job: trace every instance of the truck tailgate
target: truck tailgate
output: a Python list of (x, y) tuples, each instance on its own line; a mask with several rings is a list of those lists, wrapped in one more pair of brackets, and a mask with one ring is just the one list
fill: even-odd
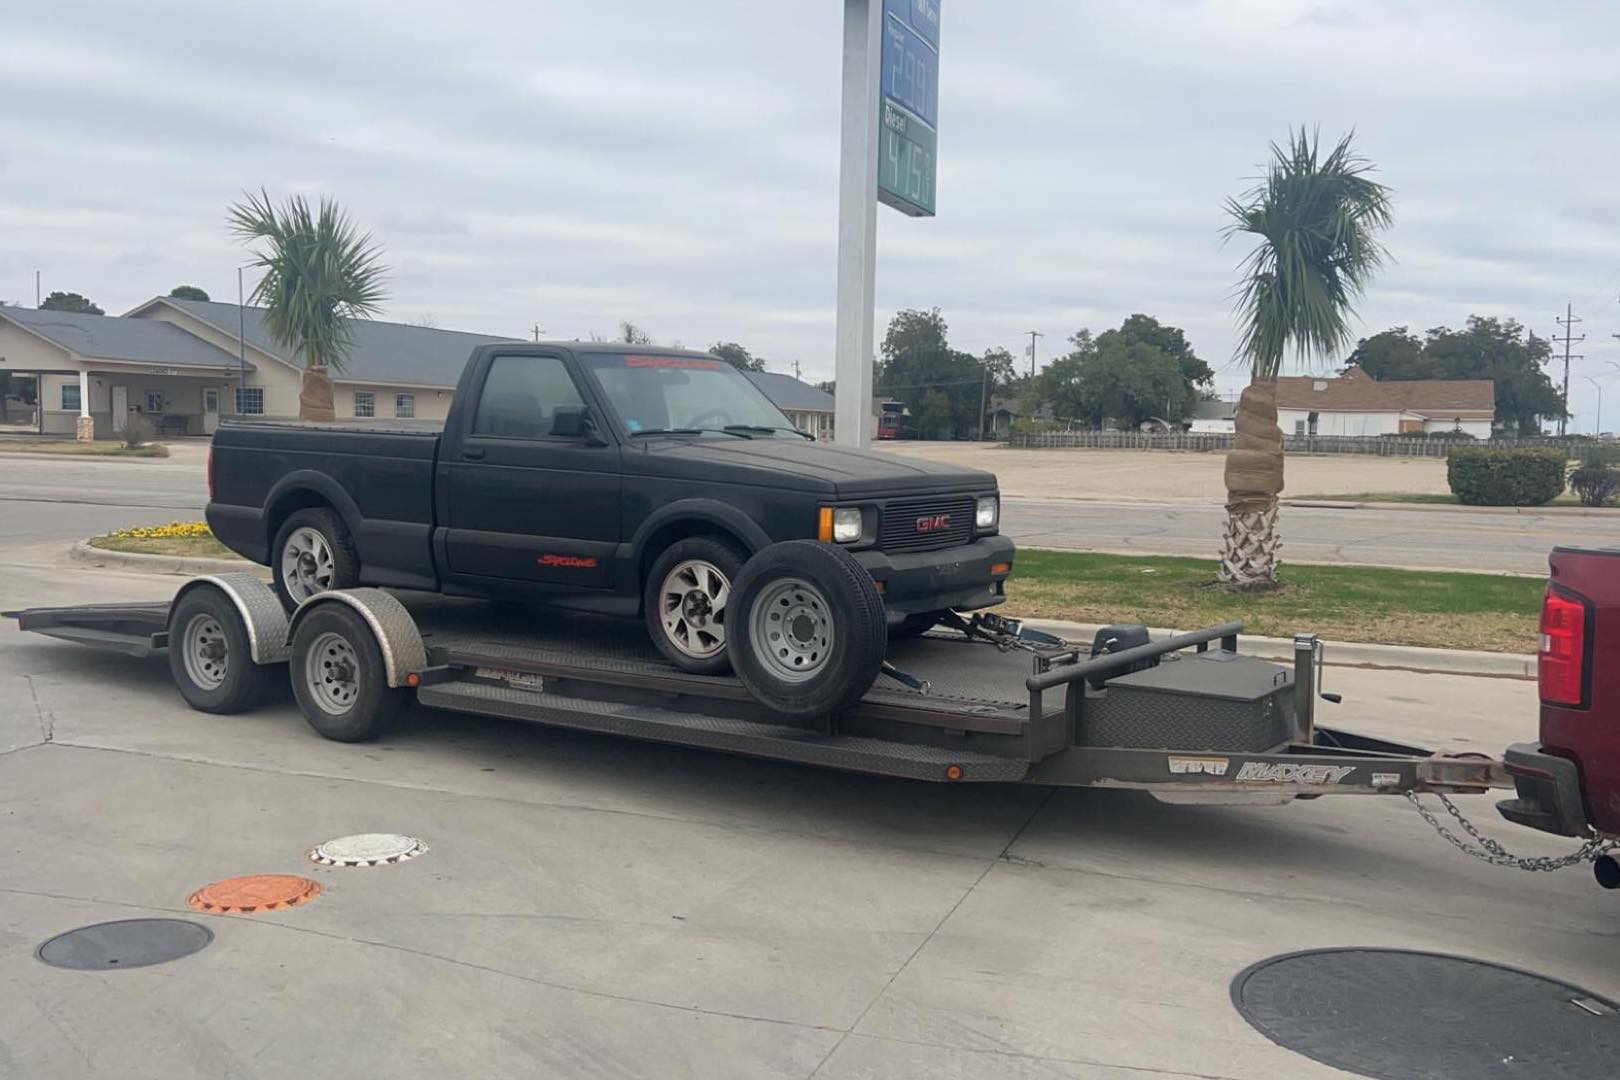
[(1551, 553), (1550, 596), (1576, 601), (1584, 608), (1583, 643), (1584, 662), (1571, 692), (1551, 692), (1547, 635), (1543, 639), (1540, 734), (1543, 751), (1573, 760), (1579, 768), (1588, 818), (1594, 827), (1606, 833), (1620, 834), (1620, 548), (1580, 549), (1559, 547)]

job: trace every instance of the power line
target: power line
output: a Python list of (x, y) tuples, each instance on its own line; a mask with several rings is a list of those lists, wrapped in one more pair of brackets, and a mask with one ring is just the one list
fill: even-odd
[(1563, 367), (1564, 365), (1562, 390), (1564, 415), (1560, 417), (1558, 427), (1559, 436), (1566, 435), (1569, 395), (1569, 376), (1571, 360), (1584, 359), (1584, 354), (1571, 355), (1571, 345), (1585, 341), (1586, 337), (1583, 333), (1578, 337), (1572, 336), (1573, 326), (1583, 320), (1573, 315), (1571, 304), (1566, 304), (1566, 316), (1554, 319), (1563, 329), (1563, 338), (1553, 337), (1554, 342), (1562, 342), (1564, 348)]

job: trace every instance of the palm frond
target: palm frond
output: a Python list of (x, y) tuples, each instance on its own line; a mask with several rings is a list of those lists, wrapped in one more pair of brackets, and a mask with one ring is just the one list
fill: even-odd
[(353, 320), (375, 316), (386, 296), (385, 270), (380, 261), (382, 252), (369, 233), (362, 233), (332, 198), (323, 198), (314, 212), (305, 198), (294, 195), (278, 208), (263, 189), (256, 195), (249, 192), (244, 201), (229, 208), (227, 221), (233, 233), (245, 243), (265, 242), (253, 250), (253, 264), (265, 271), (248, 301), (265, 307), (265, 326), (277, 341), (293, 350), (306, 366), (327, 366), (340, 373), (354, 343)]
[(1349, 344), (1354, 306), (1388, 254), (1376, 237), (1394, 221), (1390, 189), (1368, 177), (1375, 167), (1353, 150), (1353, 131), (1342, 138), (1324, 158), (1320, 153), (1317, 135), (1303, 129), (1290, 133), (1287, 146), (1271, 145), (1271, 159), (1260, 182), (1240, 198), (1228, 199), (1224, 207), (1230, 220), (1223, 235), (1252, 234), (1260, 240), (1239, 265), (1240, 281), (1235, 300), (1242, 326), (1237, 351), (1248, 359), (1255, 378), (1274, 380), (1291, 348), (1302, 363), (1315, 358), (1331, 359)]

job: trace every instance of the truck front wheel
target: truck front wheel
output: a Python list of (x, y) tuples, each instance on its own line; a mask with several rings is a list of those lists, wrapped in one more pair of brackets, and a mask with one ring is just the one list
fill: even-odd
[(325, 591), (351, 588), (359, 583), (359, 562), (350, 533), (336, 511), (324, 508), (309, 508), (292, 513), (278, 530), (270, 552), (274, 589), (290, 612), (309, 597)]
[(731, 668), (727, 653), (728, 615), (732, 585), (747, 558), (735, 544), (716, 536), (696, 536), (677, 541), (659, 555), (648, 572), (643, 601), (648, 631), (660, 653), (678, 668), (691, 673), (713, 675), (726, 673)]

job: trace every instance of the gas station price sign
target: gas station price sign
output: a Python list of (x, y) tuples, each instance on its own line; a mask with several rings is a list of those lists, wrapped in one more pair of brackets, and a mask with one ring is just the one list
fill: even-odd
[(940, 0), (883, 0), (879, 128), (878, 200), (910, 216), (934, 216), (937, 144)]

